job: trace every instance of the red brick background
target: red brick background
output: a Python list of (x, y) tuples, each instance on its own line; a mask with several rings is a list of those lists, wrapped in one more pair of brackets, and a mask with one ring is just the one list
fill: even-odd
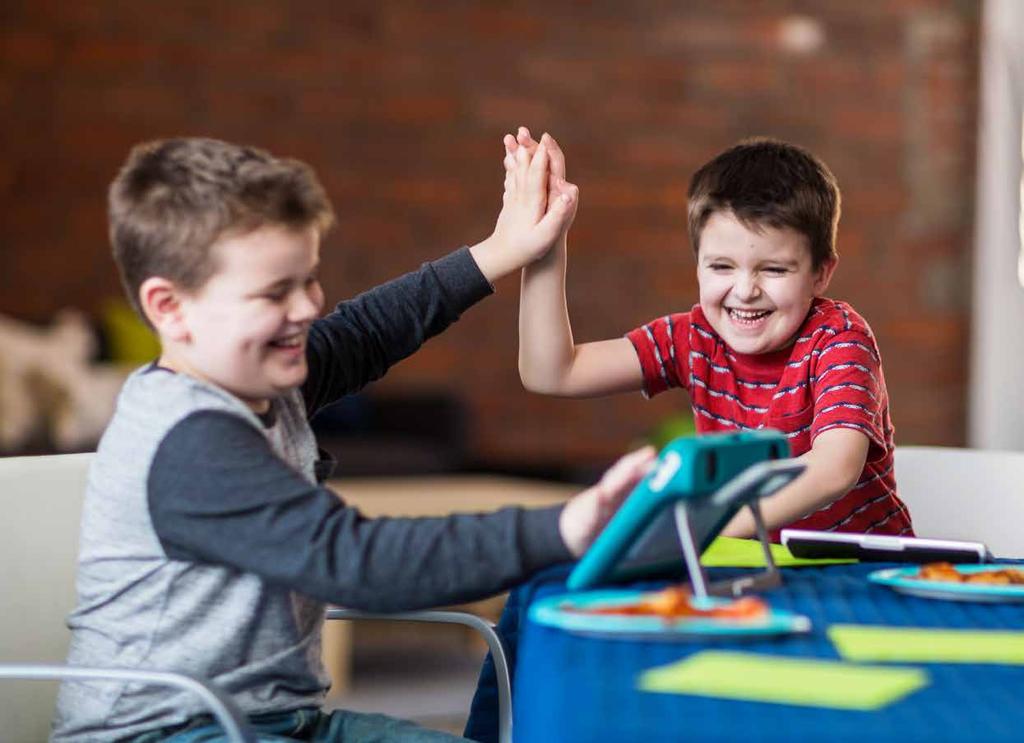
[[(830, 164), (842, 186), (841, 263), (830, 294), (850, 301), (869, 319), (879, 337), (900, 443), (963, 443), (978, 33), (977, 3), (952, 0), (749, 2), (738, 0), (496, 4), (463, 2), (146, 2), (7, 0), (0, 16), (0, 313), (40, 322), (70, 304), (95, 312), (104, 299), (119, 292), (105, 237), (104, 189), (133, 142), (185, 133), (238, 140), (306, 160), (318, 170), (339, 213), (339, 227), (325, 245), (325, 286), (338, 299), (488, 233), (501, 202), (500, 136), (521, 122), (558, 136), (569, 157), (570, 178), (581, 186), (581, 209), (571, 236), (570, 301), (578, 341), (613, 336), (666, 311), (686, 308), (696, 300), (694, 269), (685, 234), (685, 188), (695, 167), (745, 135), (770, 134), (805, 145)], [(682, 392), (645, 402), (639, 395), (598, 401), (540, 399), (521, 390), (516, 369), (517, 279), (508, 278), (490, 299), (380, 383), (381, 390), (454, 390), (469, 401), (475, 456), (492, 461), (591, 463), (609, 458), (662, 418), (687, 405)], [(786, 33), (807, 20), (824, 35), (820, 48), (785, 45)]]

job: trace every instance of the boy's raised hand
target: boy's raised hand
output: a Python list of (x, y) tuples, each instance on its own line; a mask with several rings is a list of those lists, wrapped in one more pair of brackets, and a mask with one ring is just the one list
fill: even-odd
[[(566, 163), (564, 154), (554, 137), (547, 133), (543, 134), (539, 143), (533, 139), (529, 129), (520, 125), (515, 136), (507, 133), (503, 139), (506, 153), (503, 163), (508, 176), (515, 164), (518, 151), (524, 148), (532, 155), (543, 145), (549, 160), (548, 197), (550, 201), (558, 197), (561, 192), (570, 185), (566, 181)], [(574, 198), (570, 215), (563, 225), (562, 234), (567, 232), (574, 218), (579, 200)]]
[(550, 183), (550, 160), (547, 147), (539, 145), (533, 148), (517, 147), (506, 164), (503, 203), (493, 234), (483, 242), (472, 247), (471, 251), (483, 274), (491, 281), (533, 262), (548, 252), (571, 220), (578, 193), (576, 186), (562, 180), (553, 190)]
[(560, 516), (559, 529), (563, 540), (574, 557), (580, 557), (593, 542), (634, 487), (652, 468), (656, 460), (656, 452), (653, 447), (647, 446), (623, 456), (607, 470), (597, 484), (573, 497), (566, 505)]

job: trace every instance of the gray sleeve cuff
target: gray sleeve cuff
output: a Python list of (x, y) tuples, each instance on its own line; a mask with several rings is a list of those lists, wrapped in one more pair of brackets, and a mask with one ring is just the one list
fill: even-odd
[(464, 246), (441, 258), (429, 263), (450, 302), (450, 306), (460, 314), (476, 303), (494, 292), (494, 288), (481, 272), (468, 247)]
[(550, 565), (570, 561), (574, 559), (561, 537), (559, 526), (559, 518), (565, 506), (563, 504), (542, 508), (533, 508), (523, 509), (521, 525), (520, 544), (522, 550), (523, 566), (528, 574)]

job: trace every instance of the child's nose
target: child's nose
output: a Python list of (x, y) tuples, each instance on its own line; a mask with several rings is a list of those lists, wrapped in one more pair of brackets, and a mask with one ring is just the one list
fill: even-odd
[(734, 291), (738, 298), (745, 300), (749, 300), (757, 298), (760, 293), (760, 287), (756, 275), (751, 273), (739, 273), (734, 287)]
[(296, 322), (300, 322), (312, 320), (319, 316), (322, 305), (322, 293), (318, 289), (296, 292), (290, 307), (289, 320)]

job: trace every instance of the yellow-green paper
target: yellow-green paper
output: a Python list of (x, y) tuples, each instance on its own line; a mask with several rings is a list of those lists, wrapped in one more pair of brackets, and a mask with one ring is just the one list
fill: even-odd
[(990, 663), (1024, 665), (1024, 632), (912, 628), (854, 625), (831, 625), (827, 634), (842, 657), (852, 661), (928, 662), (948, 663)]
[(640, 675), (638, 686), (645, 691), (690, 694), (700, 696), (850, 710), (877, 710), (928, 684), (928, 675), (920, 669), (870, 666), (840, 662), (734, 652), (706, 651), (669, 665), (651, 669)]
[[(766, 567), (762, 546), (759, 540), (733, 538), (721, 536), (715, 539), (701, 557), (701, 563), (707, 567)], [(791, 567), (835, 564), (856, 563), (856, 559), (811, 559), (794, 557), (786, 546), (773, 543), (770, 548), (774, 562), (779, 567)]]

